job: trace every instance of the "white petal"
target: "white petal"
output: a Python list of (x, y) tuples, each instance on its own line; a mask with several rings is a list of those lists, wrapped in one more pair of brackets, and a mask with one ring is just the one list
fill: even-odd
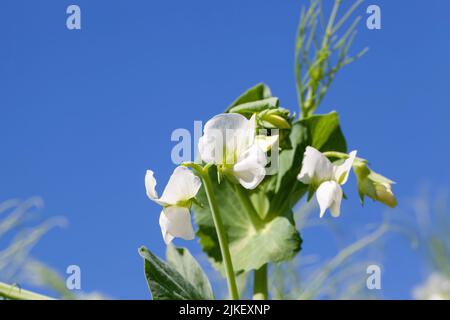
[(162, 214), (163, 218), (160, 217), (160, 224), (162, 232), (168, 234), (172, 237), (176, 237), (181, 238), (187, 240), (191, 240), (195, 238), (195, 233), (192, 226), (190, 213), (188, 208), (184, 207), (171, 206), (164, 208)]
[(339, 186), (341, 185), (337, 185), (337, 187), (336, 191), (334, 195), (334, 200), (330, 208), (331, 215), (335, 218), (339, 217), (340, 215), (340, 209), (341, 203), (343, 196), (343, 192), (341, 187)]
[(279, 136), (277, 135), (271, 136), (261, 135), (257, 135), (255, 138), (255, 144), (259, 147), (265, 152), (267, 152), (272, 149), (273, 146), (278, 142)]
[(333, 174), (333, 167), (329, 159), (324, 156), (321, 152), (316, 149), (312, 147), (308, 146), (304, 154), (301, 170), (297, 178), (300, 181), (305, 184), (311, 184), (314, 180), (319, 181), (327, 180), (331, 178)]
[(156, 180), (154, 177), (154, 172), (151, 170), (147, 170), (146, 173), (145, 177), (145, 181), (146, 193), (148, 197), (152, 200), (157, 199), (158, 197), (156, 190)]
[(165, 214), (164, 215), (164, 211), (161, 211), (160, 217), (159, 219), (159, 223), (161, 230), (163, 238), (166, 244), (168, 244), (175, 238), (170, 234), (169, 234), (167, 230), (168, 230), (169, 221)]
[(238, 162), (234, 165), (233, 169), (233, 173), (235, 177), (244, 188), (249, 189), (255, 189), (264, 178), (266, 174), (265, 166), (267, 165), (267, 160), (266, 155), (258, 146), (254, 145), (254, 146), (248, 149), (241, 157)]
[(254, 113), (251, 118), (244, 123), (243, 127), (237, 130), (235, 135), (235, 139), (237, 139), (237, 150), (236, 150), (238, 157), (240, 156), (255, 144), (256, 128), (256, 116)]
[(230, 113), (231, 114), (220, 114), (215, 116), (206, 123), (204, 129), (204, 135), (200, 138), (198, 147), (201, 158), (204, 162), (218, 164), (234, 164), (238, 157), (253, 144), (255, 133), (255, 116), (248, 120), (243, 115)]
[(159, 201), (169, 205), (176, 205), (178, 202), (187, 201), (195, 197), (197, 193), (201, 186), (200, 178), (195, 175), (192, 171), (185, 167), (179, 165), (174, 171), (170, 178), (168, 183)]
[[(201, 160), (207, 163), (213, 163), (211, 164), (221, 163), (222, 159), (222, 149), (219, 145), (223, 139), (220, 134), (220, 131), (216, 131), (217, 133), (217, 137), (210, 131), (208, 135), (204, 135), (199, 139), (198, 144), (198, 150)], [(217, 148), (217, 154), (215, 153)]]
[(319, 187), (316, 192), (316, 197), (319, 204), (320, 210), (320, 216), (321, 218), (329, 207), (334, 218), (340, 216), (340, 205), (342, 198), (343, 194), (342, 190), (340, 186), (337, 182), (333, 181), (326, 181), (321, 183)]
[(338, 166), (334, 166), (334, 176), (337, 182), (338, 181), (341, 185), (345, 184), (348, 178), (350, 170), (351, 170), (352, 166), (357, 154), (356, 150), (350, 153), (348, 158), (344, 161), (344, 163)]

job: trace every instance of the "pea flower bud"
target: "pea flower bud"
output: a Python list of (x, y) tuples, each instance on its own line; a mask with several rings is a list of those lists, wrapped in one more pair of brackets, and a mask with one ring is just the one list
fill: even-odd
[(359, 160), (354, 162), (353, 168), (357, 178), (358, 190), (360, 198), (362, 203), (364, 203), (364, 197), (367, 196), (388, 206), (392, 208), (397, 207), (397, 201), (392, 191), (392, 184), (396, 183), (387, 178), (371, 170), (367, 165), (367, 161), (363, 160)]

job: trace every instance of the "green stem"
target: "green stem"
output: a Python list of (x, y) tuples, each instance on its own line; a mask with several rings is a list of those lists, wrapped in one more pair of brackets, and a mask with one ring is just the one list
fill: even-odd
[(265, 264), (259, 269), (254, 271), (254, 280), (253, 299), (256, 300), (266, 300), (268, 296), (267, 272), (267, 264)]
[(260, 229), (263, 225), (263, 222), (258, 214), (255, 209), (248, 196), (244, 191), (242, 187), (238, 184), (235, 184), (235, 190), (238, 196), (240, 201), (244, 206), (246, 210), (247, 215), (249, 218), (252, 224), (256, 230)]
[(239, 293), (237, 288), (235, 276), (230, 253), (227, 238), (217, 202), (215, 198), (211, 181), (207, 168), (203, 172), (201, 176), (211, 211), (215, 227), (218, 237), (219, 243), (227, 277), (228, 288), (231, 299), (235, 300), (239, 300)]
[(336, 18), (339, 7), (341, 4), (342, 0), (335, 0), (335, 2), (325, 31), (325, 35), (323, 40), (322, 43), (322, 49), (326, 48), (328, 47), (328, 43), (330, 39), (333, 34), (334, 23)]
[(0, 297), (7, 298), (5, 299), (20, 300), (53, 300), (55, 299), (44, 295), (43, 295), (26, 290), (25, 290), (13, 285), (9, 285), (2, 282), (0, 282)]
[[(254, 271), (254, 277), (253, 300), (266, 300), (268, 288), (267, 283), (267, 264), (265, 264), (259, 269)], [(243, 188), (239, 185), (235, 185), (235, 189), (238, 196), (241, 202), (244, 206), (246, 210), (248, 216), (254, 226), (255, 230), (259, 230), (264, 224), (254, 207), (248, 195), (245, 193)]]

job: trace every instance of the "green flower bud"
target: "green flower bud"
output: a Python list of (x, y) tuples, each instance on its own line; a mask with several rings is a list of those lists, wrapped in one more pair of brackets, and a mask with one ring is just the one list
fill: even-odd
[(357, 178), (358, 190), (360, 197), (362, 203), (364, 203), (364, 197), (367, 196), (388, 206), (392, 208), (397, 207), (397, 201), (392, 191), (392, 184), (396, 183), (387, 178), (373, 171), (367, 166), (367, 162), (360, 159), (359, 161), (355, 161), (353, 168)]
[(275, 108), (271, 109), (268, 109), (258, 113), (257, 118), (260, 125), (265, 128), (290, 129), (292, 121), (289, 110), (281, 108)]

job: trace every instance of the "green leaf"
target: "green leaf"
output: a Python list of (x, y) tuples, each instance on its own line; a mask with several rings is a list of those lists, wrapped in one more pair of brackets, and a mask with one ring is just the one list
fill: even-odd
[(309, 140), (308, 141), (309, 145), (323, 152), (330, 151), (347, 152), (347, 145), (341, 129), (339, 125), (339, 120), (337, 112), (332, 112), (325, 115), (314, 115), (300, 121), (307, 129), (308, 131)]
[(266, 218), (270, 208), (270, 202), (265, 189), (258, 189), (254, 190), (251, 190), (247, 191), (247, 193), (254, 208), (258, 214), (261, 219), (265, 219)]
[[(146, 248), (142, 246), (139, 250), (139, 254), (144, 258), (144, 267), (146, 279), (154, 300), (204, 300), (211, 299), (212, 293), (205, 294), (204, 290), (205, 286), (204, 284), (200, 286), (194, 283), (191, 283), (189, 279), (187, 279), (176, 269), (170, 264), (166, 263), (155, 256)], [(188, 264), (190, 259), (191, 258), (185, 258)], [(190, 268), (196, 268), (192, 266)]]
[(271, 200), (271, 212), (283, 212), (291, 209), (300, 198), (304, 195), (307, 190), (307, 187), (298, 181), (297, 176), (300, 171), (304, 152), (308, 144), (308, 137), (306, 128), (300, 123), (298, 122), (293, 124), (291, 132), (289, 137), (292, 148), (290, 149), (284, 150), (280, 153), (278, 167), (278, 171), (274, 185), (274, 194)]
[(230, 112), (229, 110), (233, 107), (242, 104), (261, 100), (266, 99), (272, 97), (271, 91), (269, 87), (262, 83), (260, 83), (249, 89), (240, 96), (227, 108), (225, 112)]
[[(259, 228), (255, 227), (245, 211), (246, 210), (237, 197), (233, 185), (224, 178), (219, 186), (215, 178), (216, 172), (211, 168), (210, 173), (217, 202), (219, 203), (220, 212), (227, 235), (234, 268), (236, 272), (242, 271), (246, 272), (252, 270), (258, 269), (265, 264), (271, 262), (279, 262), (290, 259), (300, 250), (301, 240), (300, 236), (294, 225), (291, 212), (281, 215), (267, 217), (261, 224)], [(198, 235), (203, 249), (214, 262), (216, 266), (220, 271), (222, 258), (210, 210), (208, 205), (200, 206), (194, 205), (195, 220), (199, 228)], [(205, 193), (202, 187), (197, 197), (202, 204), (208, 204)]]
[(277, 108), (279, 102), (278, 98), (274, 97), (270, 97), (265, 99), (254, 101), (243, 103), (232, 107), (226, 112), (235, 113), (239, 113), (245, 115), (253, 115), (251, 114), (256, 113), (272, 108)]
[(214, 297), (210, 282), (208, 278), (204, 272), (201, 267), (195, 259), (191, 254), (188, 249), (184, 248), (177, 248), (170, 244), (167, 248), (167, 262), (185, 278), (189, 282), (197, 288), (202, 294), (207, 299), (213, 300)]

